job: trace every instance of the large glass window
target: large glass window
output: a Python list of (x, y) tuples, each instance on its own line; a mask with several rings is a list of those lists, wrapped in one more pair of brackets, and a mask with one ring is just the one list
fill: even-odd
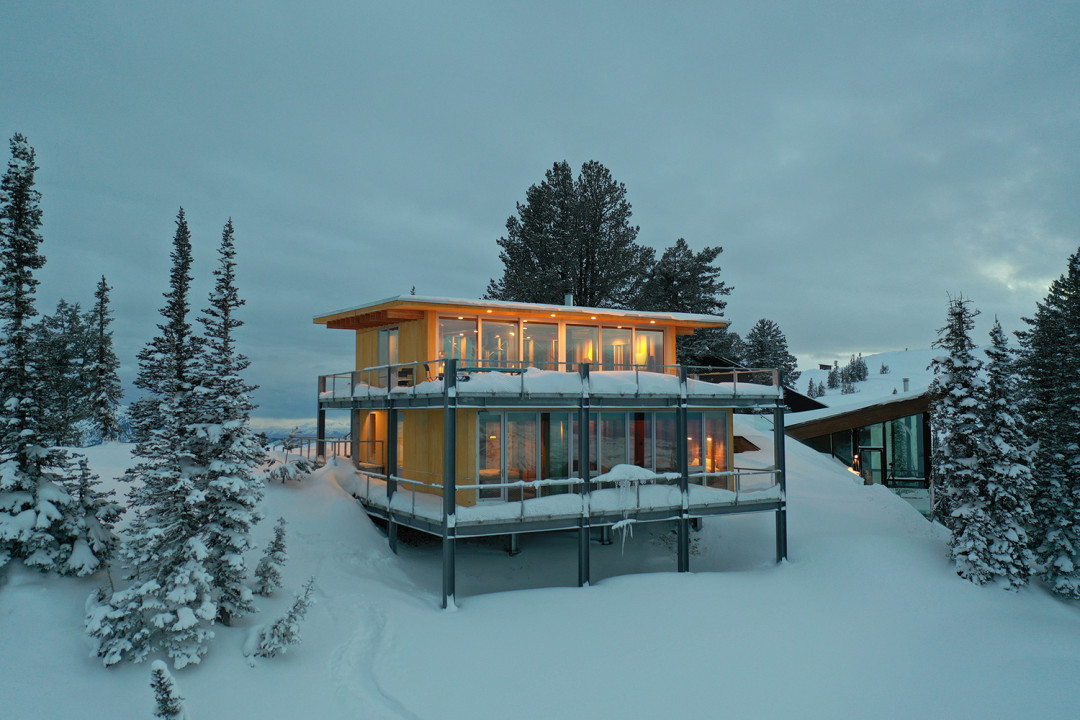
[(473, 319), (451, 318), (439, 318), (439, 337), (440, 359), (449, 359), (454, 358), (476, 361), (477, 320)]
[(645, 366), (652, 370), (658, 370), (664, 363), (664, 333), (660, 330), (636, 330), (634, 364)]
[(924, 455), (924, 444), (922, 414), (917, 414), (889, 421), (886, 425), (889, 439), (888, 450), (889, 478), (902, 479), (926, 479), (922, 459)]
[(560, 359), (559, 355), (558, 326), (553, 324), (533, 323), (524, 323), (523, 328), (523, 359), (527, 365), (537, 367), (541, 369), (557, 370)]
[(607, 371), (629, 369), (633, 363), (634, 359), (632, 355), (632, 331), (627, 328), (614, 328), (606, 327), (602, 329), (601, 369)]
[(518, 358), (518, 327), (516, 322), (491, 321), (485, 320), (482, 324), (482, 358), (485, 365), (492, 367), (516, 367)]
[(540, 457), (541, 471), (541, 479), (559, 479), (569, 477), (570, 426), (568, 413), (556, 413), (540, 412), (540, 431), (541, 453)]
[[(727, 470), (728, 413), (724, 412), (706, 412), (704, 417), (705, 425), (705, 473), (721, 473)], [(707, 476), (707, 485), (719, 488), (729, 488), (730, 476)]]
[(692, 411), (687, 413), (687, 448), (688, 466), (692, 469), (701, 469), (703, 457), (702, 418), (702, 412), (698, 411)]
[(649, 469), (653, 469), (654, 454), (653, 450), (652, 425), (652, 413), (637, 412), (631, 414), (630, 440), (631, 448), (631, 460), (634, 465)]
[[(502, 422), (501, 413), (485, 412), (480, 412), (478, 419), (478, 472), (480, 485), (496, 485), (502, 482)], [(478, 492), (478, 499), (501, 499), (503, 495), (501, 487), (481, 487)]]
[(655, 417), (655, 469), (657, 473), (678, 471), (677, 452), (678, 442), (676, 412), (656, 412)]
[(377, 365), (382, 366), (378, 372), (380, 387), (386, 387), (388, 383), (388, 373), (386, 366), (397, 364), (399, 360), (399, 331), (398, 327), (378, 329), (377, 344)]
[(601, 449), (600, 460), (602, 473), (610, 471), (615, 465), (627, 463), (627, 437), (626, 416), (625, 412), (602, 412), (600, 416), (600, 437)]
[(567, 325), (566, 330), (567, 354), (567, 363), (571, 364), (571, 369), (576, 369), (577, 364), (586, 363), (595, 363), (597, 359), (597, 350), (599, 342), (599, 329), (595, 327), (577, 326)]
[[(595, 475), (597, 467), (597, 412), (589, 412), (589, 426), (585, 431), (588, 435), (588, 451), (590, 475)], [(575, 413), (572, 420), (572, 433), (573, 437), (572, 454), (572, 462), (573, 474), (577, 477), (581, 477), (580, 458), (580, 444), (583, 439), (579, 421)]]

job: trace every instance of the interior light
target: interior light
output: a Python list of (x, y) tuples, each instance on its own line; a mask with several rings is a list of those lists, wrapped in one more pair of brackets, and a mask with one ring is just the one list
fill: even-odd
[(650, 320), (651, 325), (652, 324), (655, 324), (656, 321), (654, 320)]
[(493, 311), (492, 309), (489, 309), (485, 312), (490, 313), (494, 312)]
[(464, 319), (463, 316), (459, 316), (458, 318), (459, 320), (463, 320)]
[(556, 317), (556, 314), (555, 313), (551, 313), (550, 316), (552, 317)]
[(591, 316), (591, 318), (589, 319), (595, 320), (596, 318), (596, 316)]

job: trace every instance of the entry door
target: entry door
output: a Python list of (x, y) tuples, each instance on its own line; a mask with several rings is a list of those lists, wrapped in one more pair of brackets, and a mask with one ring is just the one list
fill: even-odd
[[(505, 465), (503, 454), (505, 446), (504, 438), (505, 436), (501, 412), (479, 412), (478, 417), (478, 485), (498, 485), (505, 482), (503, 469)], [(506, 500), (506, 487), (481, 487), (478, 491), (478, 500)]]
[(859, 452), (859, 470), (861, 475), (868, 484), (882, 484), (884, 477), (883, 473), (884, 463), (884, 448), (880, 447), (860, 447)]

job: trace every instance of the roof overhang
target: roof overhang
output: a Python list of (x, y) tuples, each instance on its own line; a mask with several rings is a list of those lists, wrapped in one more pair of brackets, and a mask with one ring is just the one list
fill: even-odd
[(786, 422), (784, 432), (795, 440), (804, 440), (909, 416), (929, 411), (929, 393), (923, 393), (916, 396), (871, 405), (804, 422)]
[(688, 334), (697, 329), (727, 327), (727, 321), (718, 316), (668, 312), (646, 312), (642, 311), (499, 301), (424, 297), (408, 295), (388, 298), (363, 305), (316, 316), (313, 322), (330, 328), (358, 330), (392, 325), (398, 322), (421, 319), (428, 311), (484, 317), (521, 317), (532, 320), (552, 319), (570, 321), (587, 321), (644, 324), (655, 324), (672, 327), (677, 334)]

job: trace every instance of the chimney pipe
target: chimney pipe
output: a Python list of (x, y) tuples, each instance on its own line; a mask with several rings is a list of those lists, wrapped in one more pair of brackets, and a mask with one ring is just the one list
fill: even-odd
[(909, 378), (904, 378), (902, 379), (903, 385), (903, 390), (905, 393), (909, 391)]
[(564, 297), (564, 305), (571, 307), (575, 306), (574, 305), (574, 297), (572, 293), (566, 293)]

